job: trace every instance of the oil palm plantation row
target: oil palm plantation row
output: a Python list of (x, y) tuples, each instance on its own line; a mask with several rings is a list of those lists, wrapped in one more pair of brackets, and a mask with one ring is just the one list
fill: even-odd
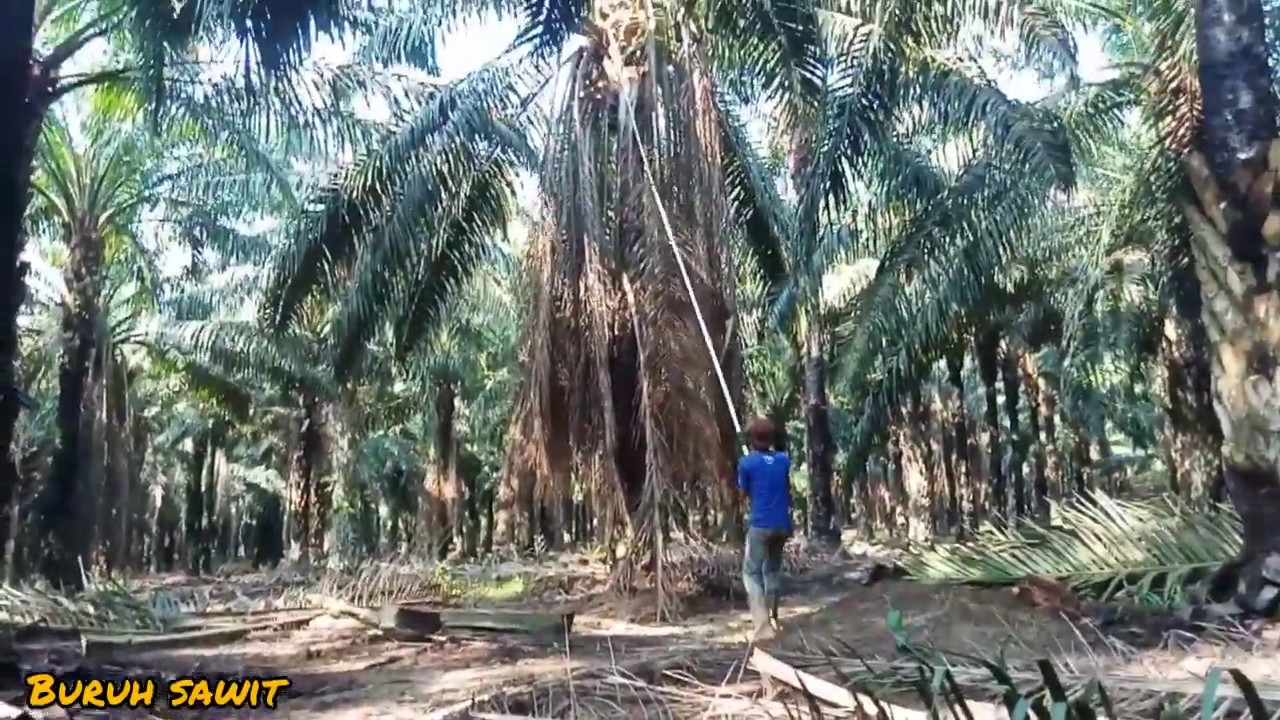
[[(220, 190), (154, 204), (132, 229), (172, 247), (201, 246), (223, 266), (216, 283), (199, 264), (155, 289), (138, 387), (156, 387), (156, 413), (136, 442), (165, 437), (112, 492), (149, 499), (127, 520), (113, 515), (113, 566), (183, 562), (200, 571), (217, 558), (417, 548), (471, 552), (494, 543), (597, 541), (621, 554), (620, 570), (647, 567), (671, 534), (732, 535), (739, 519), (727, 479), (736, 451), (734, 414), (767, 411), (804, 440), (805, 513), (813, 535), (828, 536), (841, 520), (915, 536), (970, 533), (987, 518), (1046, 515), (1049, 498), (1138, 480), (1201, 501), (1249, 496), (1251, 509), (1268, 507), (1259, 418), (1265, 393), (1265, 290), (1243, 292), (1252, 274), (1214, 274), (1224, 264), (1266, 265), (1255, 236), (1267, 230), (1266, 158), (1227, 173), (1226, 162), (1269, 136), (1261, 119), (1246, 128), (1217, 120), (1271, 113), (1269, 89), (1239, 109), (1197, 91), (1190, 7), (1172, 2), (1110, 8), (874, 4), (570, 4), (531, 8), (429, 6), (369, 13), (339, 4), (274, 4), (247, 4), (249, 16), (151, 17), (123, 2), (101, 32), (130, 70), (91, 79), (134, 113), (149, 110), (171, 142), (202, 143), (238, 173), (187, 172), (187, 187)], [(19, 487), (40, 487), (49, 520), (41, 541), (46, 575), (68, 585), (96, 549), (60, 540), (53, 518), (84, 517), (99, 480), (67, 474), (72, 458), (111, 468), (90, 391), (98, 346), (107, 272), (83, 242), (63, 262), (69, 279), (56, 440), (35, 433)], [(516, 18), (522, 27), (516, 48), (455, 84), (419, 83), (411, 71), (434, 72), (431, 31), (485, 10)], [(989, 77), (989, 59), (1012, 42), (1018, 65), (1057, 78), (1044, 101), (1014, 102)], [(1092, 85), (1078, 80), (1071, 29), (1103, 33), (1119, 77)], [(1263, 517), (1247, 513), (1240, 604), (1257, 611), (1267, 550)], [(314, 68), (311, 26), (356, 40), (350, 63)], [(1242, 15), (1206, 8), (1199, 15), (1202, 69), (1216, 73), (1215, 25)], [(220, 77), (192, 64), (221, 44), (254, 48)], [(353, 98), (373, 92), (392, 108), (390, 124), (352, 118)], [(24, 197), (46, 156), (22, 146), (14, 197)], [(516, 200), (516, 174), (536, 171), (540, 196), (527, 222)], [(1262, 36), (1236, 64), (1270, 84)], [(742, 119), (757, 108), (771, 119), (763, 142)], [(1195, 148), (1213, 161), (1181, 170), (1180, 158)], [(153, 158), (155, 178), (176, 174), (174, 163)], [(1246, 219), (1220, 210), (1222, 192)], [(33, 208), (27, 233), (45, 232)], [(41, 402), (22, 427), (39, 427)]]

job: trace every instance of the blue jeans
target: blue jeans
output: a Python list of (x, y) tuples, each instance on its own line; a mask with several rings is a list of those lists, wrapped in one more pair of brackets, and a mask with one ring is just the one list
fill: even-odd
[(784, 546), (790, 535), (788, 531), (751, 527), (747, 531), (743, 565), (743, 574), (744, 584), (748, 595), (763, 598), (772, 615), (776, 615), (777, 605), (782, 588), (782, 567)]

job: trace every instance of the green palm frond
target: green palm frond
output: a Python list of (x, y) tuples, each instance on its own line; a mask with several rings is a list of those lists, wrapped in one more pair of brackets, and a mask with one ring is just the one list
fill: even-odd
[[(1008, 269), (1028, 246), (1025, 239), (1049, 235), (1041, 224), (1045, 198), (1015, 176), (1014, 171), (979, 157), (950, 185), (947, 192), (906, 219), (897, 238), (891, 241), (872, 281), (853, 297), (844, 311), (834, 310), (840, 321), (834, 325), (836, 368), (846, 378), (866, 378), (866, 388), (859, 401), (863, 417), (854, 447), (865, 447), (876, 435), (903, 392), (967, 332), (990, 320), (993, 308), (1016, 309), (1021, 291), (1009, 283)], [(1035, 281), (1025, 279), (1020, 285), (1030, 288)]]
[(1061, 117), (1045, 108), (1011, 99), (988, 80), (974, 76), (957, 64), (936, 63), (901, 79), (915, 80), (899, 90), (904, 97), (929, 109), (929, 118), (940, 126), (955, 128), (971, 125), (982, 127), (1002, 156), (1020, 164), (1024, 171), (1034, 180), (1050, 179), (1060, 190), (1069, 191), (1076, 185), (1076, 164), (1068, 130)]
[(1070, 27), (1072, 13), (1061, 4), (1052, 2), (1011, 2), (984, 0), (964, 0), (952, 2), (919, 4), (905, 0), (825, 0), (818, 4), (829, 39), (838, 54), (849, 56), (857, 48), (868, 48), (875, 52), (927, 54), (929, 50), (954, 47), (957, 43), (957, 33), (979, 27), (989, 39), (1017, 39), (1020, 54), (1044, 73), (1057, 71), (1072, 79), (1077, 68), (1076, 45)]
[(85, 592), (73, 598), (46, 588), (28, 586), (24, 587), (0, 586), (0, 619), (15, 626), (28, 625), (51, 625), (91, 629), (134, 630), (158, 630), (161, 626), (150, 604), (124, 586), (109, 580), (93, 582)]
[(521, 18), (521, 26), (514, 42), (515, 47), (527, 47), (535, 58), (545, 58), (558, 56), (572, 35), (581, 31), (583, 22), (588, 13), (589, 3), (585, 0), (521, 0), (514, 14)]
[(290, 223), (293, 239), (273, 267), (267, 291), (265, 313), (276, 327), (289, 327), (306, 298), (345, 292), (345, 309), (336, 324), (339, 364), (349, 369), (359, 357), (359, 346), (380, 330), (384, 312), (398, 313), (401, 336), (410, 346), (436, 317), (441, 304), (475, 268), (488, 244), (513, 221), (514, 171), (531, 162), (532, 153), (512, 114), (521, 98), (507, 71), (496, 67), (434, 91), (414, 120), (336, 178), (309, 209)]
[(726, 194), (735, 221), (741, 225), (750, 268), (756, 272), (768, 298), (775, 299), (790, 274), (787, 244), (794, 235), (791, 212), (778, 192), (777, 179), (768, 169), (759, 150), (752, 142), (738, 118), (722, 97), (719, 104), (722, 141), (725, 150), (724, 171)]
[[(509, 168), (492, 162), (485, 172), (477, 173), (470, 188), (465, 193), (466, 200), (442, 228), (428, 256), (419, 261), (417, 270), (401, 291), (404, 302), (400, 308), (393, 332), (398, 356), (403, 357), (437, 324), (443, 320), (446, 308), (477, 270), (493, 253), (496, 236), (504, 231), (512, 213), (513, 195), (508, 184), (511, 179)], [(371, 316), (369, 310), (352, 312), (347, 328), (366, 327), (360, 321)], [(337, 366), (341, 369), (351, 365), (340, 349)], [(360, 337), (360, 333), (348, 331), (345, 337)], [(353, 292), (359, 294), (362, 288), (358, 283)]]
[(1123, 133), (1130, 120), (1130, 111), (1139, 93), (1131, 77), (1124, 75), (1112, 79), (1063, 90), (1050, 95), (1036, 104), (1060, 119), (1061, 125), (1068, 137), (1076, 163), (1083, 173), (1090, 172), (1100, 156), (1114, 147), (1113, 140)]
[(359, 10), (352, 14), (353, 33), (359, 40), (354, 55), (360, 63), (383, 67), (401, 65), (413, 67), (434, 75), (439, 74), (437, 46), (442, 34), (451, 29), (456, 18), (448, 17), (443, 8), (427, 3), (404, 4), (391, 2), (387, 7), (371, 7)]
[(248, 321), (224, 320), (199, 320), (195, 321), (168, 322), (151, 330), (147, 343), (154, 351), (181, 364), (194, 362), (202, 374), (212, 378), (217, 375), (232, 383), (239, 381), (267, 391), (284, 392), (303, 390), (318, 394), (331, 394), (334, 389), (332, 379), (317, 362), (318, 351), (315, 342), (299, 334), (264, 335), (256, 323)]
[[(386, 103), (391, 121), (401, 121), (418, 106), (425, 82), (354, 63), (323, 63), (316, 61), (289, 75), (249, 89), (232, 78), (216, 77), (210, 80), (199, 73), (199, 67), (184, 69), (184, 76), (174, 80), (156, 123), (164, 126), (166, 134), (205, 139), (199, 150), (187, 161), (221, 165), (223, 177), (212, 176), (208, 181), (243, 182), (250, 171), (261, 170), (264, 159), (281, 166), (283, 158), (319, 163), (326, 174), (338, 165), (336, 159), (360, 150), (379, 137), (382, 128), (357, 114), (353, 106), (361, 99)], [(291, 186), (286, 175), (293, 169), (286, 166), (260, 173), (261, 181)], [(251, 195), (238, 195), (239, 201), (250, 205), (259, 198)], [(129, 92), (129, 88), (116, 88), (117, 93)]]
[(38, 148), (35, 176), (32, 185), (36, 198), (32, 210), (34, 222), (60, 235), (65, 232), (80, 232), (87, 228), (101, 235), (132, 236), (129, 228), (132, 219), (154, 191), (149, 178), (145, 145), (127, 128), (117, 127), (110, 131), (91, 127), (84, 141), (74, 139), (73, 132), (62, 118), (54, 114), (45, 125)]
[[(236, 49), (236, 55), (245, 59), (241, 69), (246, 71), (245, 82), (256, 82), (266, 76), (294, 70), (307, 58), (316, 39), (322, 36), (333, 36), (352, 26), (351, 5), (343, 0), (253, 0), (241, 3), (192, 3), (179, 6), (161, 3), (126, 3), (131, 15), (132, 38), (144, 55), (160, 61), (200, 41), (228, 45)], [(166, 63), (155, 62), (156, 79), (162, 79)]]
[(1206, 574), (1237, 555), (1240, 545), (1240, 519), (1226, 507), (1210, 515), (1167, 498), (1142, 502), (1117, 500), (1096, 492), (1087, 500), (1074, 500), (1053, 506), (1054, 526), (1046, 528), (1025, 521), (1007, 529), (985, 528), (971, 544), (943, 546), (918, 553), (903, 564), (911, 576), (926, 582), (997, 584), (1010, 584), (1032, 577), (1054, 578), (1102, 599), (1176, 589), (1195, 576)]
[[(1280, 688), (1260, 677), (1255, 682), (1236, 669), (1216, 668), (1204, 676), (1181, 679), (1151, 678), (1149, 673), (1114, 667), (1104, 657), (1084, 662), (1062, 663), (1034, 656), (1023, 659), (1029, 649), (1020, 646), (1017, 638), (1010, 638), (1009, 646), (980, 655), (932, 645), (910, 637), (914, 619), (895, 609), (888, 612), (886, 633), (892, 633), (901, 657), (881, 658), (864, 656), (859, 649), (839, 642), (804, 652), (777, 652), (776, 657), (794, 669), (831, 676), (854, 695), (867, 714), (896, 715), (898, 706), (887, 707), (889, 698), (903, 692), (917, 697), (931, 718), (956, 718), (1002, 716), (1014, 718), (1061, 718), (1065, 720), (1094, 720), (1098, 718), (1143, 717), (1180, 720), (1233, 714), (1248, 708), (1250, 717), (1270, 717), (1265, 706), (1280, 698)], [(1223, 682), (1229, 678), (1235, 687)]]
[(720, 77), (720, 87), (742, 102), (760, 102), (780, 105), (783, 127), (794, 127), (802, 116), (821, 98), (827, 72), (821, 18), (807, 0), (749, 0), (739, 3), (708, 2), (704, 4), (702, 21), (709, 35), (708, 47), (710, 58)]

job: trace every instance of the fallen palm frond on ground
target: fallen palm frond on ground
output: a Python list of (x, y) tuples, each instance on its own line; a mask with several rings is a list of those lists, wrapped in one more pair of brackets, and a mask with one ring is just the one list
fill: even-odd
[[(703, 596), (724, 598), (745, 597), (742, 587), (742, 548), (688, 536), (673, 539), (664, 550), (663, 562), (667, 580), (676, 596)], [(820, 559), (808, 542), (788, 542), (784, 550), (783, 571), (790, 577), (798, 577), (809, 571)]]
[(801, 651), (719, 648), (589, 668), (452, 707), (450, 718), (535, 717), (613, 718), (618, 717), (714, 718), (890, 718), (894, 720), (1128, 720), (1135, 717), (1171, 720), (1280, 717), (1280, 683), (1254, 682), (1237, 670), (1218, 668), (1201, 677), (1158, 677), (1106, 667), (1078, 667), (1065, 660), (1014, 662), (910, 644), (903, 637), (898, 658), (868, 658), (839, 645)]
[[(375, 609), (387, 604), (426, 603), (441, 607), (476, 607), (532, 601), (541, 606), (572, 605), (603, 592), (610, 569), (594, 557), (569, 554), (473, 563), (443, 563), (408, 557), (396, 557), (349, 566), (288, 564), (267, 571), (241, 567), (206, 578), (151, 577), (125, 583), (92, 579), (86, 591), (75, 597), (34, 586), (0, 586), (0, 623), (47, 625), (111, 631), (171, 630), (205, 622), (212, 616), (232, 618), (300, 610), (323, 610), (331, 603)], [(741, 597), (741, 549), (682, 536), (669, 542), (664, 551), (665, 591), (676, 600), (695, 598), (731, 599)], [(793, 578), (823, 565), (821, 553), (800, 540), (788, 544), (784, 570)]]
[(125, 632), (160, 630), (179, 626), (191, 617), (220, 612), (237, 614), (319, 608), (313, 600), (317, 595), (364, 607), (411, 600), (451, 604), (465, 597), (470, 586), (439, 563), (395, 562), (368, 563), (358, 568), (287, 568), (209, 580), (198, 587), (129, 585), (111, 581), (93, 580), (83, 593), (73, 597), (43, 587), (0, 585), (0, 623), (19, 626), (32, 624)]
[(1128, 720), (1135, 718), (1186, 720), (1193, 718), (1280, 718), (1280, 685), (1255, 684), (1237, 670), (1215, 669), (1204, 678), (1164, 679), (1112, 673), (1101, 677), (1046, 660), (1024, 665), (914, 647), (915, 655), (898, 659), (864, 658), (840, 648), (820, 652), (716, 651), (673, 657), (584, 669), (520, 688), (511, 688), (442, 710), (439, 718), (605, 718), (628, 717), (697, 718), (883, 718), (895, 720)]
[[(1094, 719), (1270, 717), (1268, 706), (1280, 705), (1280, 684), (1256, 674), (1254, 681), (1224, 669), (1199, 679), (1184, 671), (1175, 676), (1135, 671), (1131, 652), (1081, 661), (1008, 661), (946, 651), (912, 641), (901, 613), (890, 613), (888, 630), (897, 642), (897, 657), (865, 657), (854, 648), (837, 644), (823, 647), (762, 652), (697, 639), (619, 652), (618, 658), (570, 657), (578, 643), (566, 643), (563, 673), (548, 667), (529, 684), (494, 682), (494, 693), (470, 692), (474, 699), (424, 716), (433, 720), (484, 720), (501, 715), (508, 718), (593, 718), (638, 717), (693, 718), (895, 718), (899, 720)], [(47, 665), (99, 673), (101, 656), (119, 654), (126, 660), (135, 650), (209, 643), (226, 634), (278, 629), (306, 619), (308, 614), (277, 611), (272, 619), (258, 618), (253, 628), (226, 615), (227, 622), (239, 626), (181, 633), (80, 633), (78, 643), (69, 643), (52, 628), (42, 628), (46, 648), (71, 651), (71, 665), (51, 652), (20, 652), (24, 669)], [(444, 620), (454, 611), (441, 610), (439, 619)]]
[(1176, 598), (1182, 587), (1208, 574), (1239, 552), (1241, 533), (1239, 518), (1228, 508), (1219, 508), (1212, 512), (1184, 505), (1173, 499), (1122, 501), (1095, 492), (1089, 499), (1078, 498), (1052, 506), (1053, 525), (1045, 528), (1025, 519), (1008, 528), (986, 526), (971, 542), (925, 549), (901, 561), (911, 577), (930, 583), (1012, 584), (1034, 577), (1054, 578), (1068, 584), (1083, 595), (1105, 601), (1124, 596), (1135, 601), (1167, 604)]
[[(1225, 631), (1190, 651), (1179, 651), (1176, 662), (1152, 665), (1153, 656), (1116, 642), (1101, 643), (1102, 651), (1066, 652), (1051, 660), (1010, 660), (1001, 653), (989, 656), (949, 651), (915, 640), (901, 612), (888, 614), (886, 631), (895, 639), (896, 657), (869, 657), (836, 640), (817, 648), (794, 638), (780, 648), (704, 647), (691, 651), (668, 648), (653, 657), (620, 659), (607, 667), (590, 667), (518, 689), (509, 687), (473, 706), (470, 718), (497, 717), (484, 712), (523, 717), (808, 718), (891, 718), (897, 720), (1127, 720), (1134, 718), (1173, 720), (1232, 718), (1280, 718), (1280, 679), (1265, 671), (1251, 679), (1236, 669), (1199, 664), (1227, 649), (1237, 651), (1233, 658), (1257, 670), (1247, 656), (1271, 657), (1270, 644)], [(1205, 667), (1199, 674), (1187, 667)]]
[(1244, 717), (1271, 718), (1280, 706), (1280, 685), (1256, 685), (1236, 670), (1215, 669), (1205, 678), (1155, 678), (1139, 674), (1110, 671), (1102, 675), (1044, 659), (1024, 665), (958, 653), (916, 649), (921, 655), (895, 660), (862, 659), (846, 648), (823, 653), (783, 654), (777, 659), (793, 668), (836, 677), (838, 684), (867, 701), (913, 694), (919, 705), (943, 712), (935, 717), (967, 717), (961, 710), (990, 712), (991, 705), (1003, 707), (1011, 718), (1136, 718), (1158, 718), (1165, 720), (1198, 717), (1217, 717), (1247, 709), (1272, 707), (1272, 711), (1255, 712)]
[(78, 627), (88, 629), (154, 630), (161, 628), (161, 622), (151, 604), (121, 585), (108, 582), (95, 582), (77, 597), (70, 597), (60, 593), (34, 586), (0, 585), (0, 623), (16, 625), (35, 624)]
[(179, 645), (186, 644), (185, 636), (233, 639), (266, 628), (290, 628), (323, 613), (332, 603), (376, 610), (387, 605), (420, 603), (452, 608), (486, 589), (485, 583), (467, 578), (440, 563), (407, 560), (367, 563), (361, 567), (286, 566), (268, 571), (195, 579), (167, 576), (126, 583), (93, 579), (82, 593), (72, 597), (40, 586), (0, 585), (0, 628), (46, 628), (79, 632), (98, 640), (88, 645), (114, 645), (126, 642), (121, 638), (149, 636), (132, 642), (160, 647), (168, 638)]

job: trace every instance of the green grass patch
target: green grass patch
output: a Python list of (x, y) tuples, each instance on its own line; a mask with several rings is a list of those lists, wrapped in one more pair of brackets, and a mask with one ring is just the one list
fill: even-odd
[(529, 589), (529, 583), (524, 575), (509, 575), (507, 576), (490, 578), (472, 582), (467, 590), (466, 596), (470, 599), (492, 602), (498, 602), (514, 600), (524, 595)]

